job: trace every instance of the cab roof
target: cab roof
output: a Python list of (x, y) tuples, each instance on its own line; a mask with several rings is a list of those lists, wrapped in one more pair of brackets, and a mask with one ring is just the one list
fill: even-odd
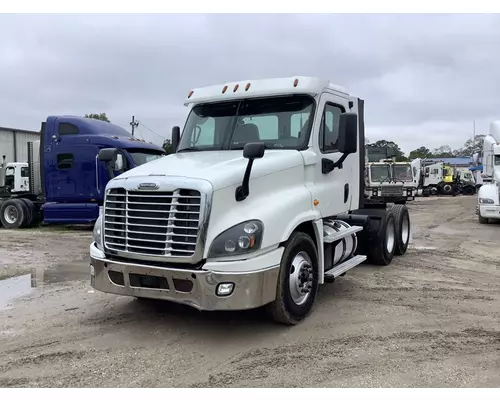
[(252, 80), (245, 80), (225, 83), (197, 88), (190, 91), (184, 103), (187, 106), (194, 103), (202, 103), (229, 100), (236, 100), (246, 98), (264, 97), (278, 95), (299, 94), (318, 95), (325, 90), (329, 90), (340, 96), (347, 98), (349, 97), (347, 90), (342, 87), (332, 84), (329, 80), (313, 77), (296, 76), (292, 77)]

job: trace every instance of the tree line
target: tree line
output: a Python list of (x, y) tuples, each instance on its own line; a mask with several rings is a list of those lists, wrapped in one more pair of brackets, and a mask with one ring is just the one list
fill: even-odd
[(392, 154), (396, 157), (396, 161), (407, 161), (419, 158), (432, 158), (465, 157), (471, 156), (475, 153), (481, 152), (485, 135), (476, 135), (475, 137), (467, 140), (461, 148), (453, 149), (448, 145), (441, 146), (432, 150), (424, 146), (418, 148), (413, 150), (407, 155), (401, 150), (398, 144), (392, 141), (380, 140), (374, 143), (368, 143), (367, 146), (380, 147), (387, 147), (392, 150)]

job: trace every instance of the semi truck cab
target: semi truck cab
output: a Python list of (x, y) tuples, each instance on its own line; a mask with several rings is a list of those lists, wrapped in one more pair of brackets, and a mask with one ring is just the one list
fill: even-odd
[[(241, 310), (264, 306), (275, 321), (287, 324), (297, 324), (311, 312), (319, 285), (333, 282), (352, 268), (366, 261), (379, 265), (389, 265), (394, 255), (404, 255), (408, 246), (410, 223), (408, 210), (402, 204), (386, 210), (386, 205), (364, 207), (364, 102), (328, 80), (306, 77), (282, 78), (234, 82), (194, 89), (189, 92), (185, 102), (190, 109), (182, 134), (177, 126), (172, 131), (172, 142), (176, 153), (150, 162), (117, 176), (107, 184), (102, 213), (95, 225), (90, 251), (91, 262), (90, 277), (92, 287), (99, 291), (140, 298), (153, 298), (181, 303), (202, 310)], [(112, 158), (108, 151), (102, 151), (99, 158), (106, 160)]]

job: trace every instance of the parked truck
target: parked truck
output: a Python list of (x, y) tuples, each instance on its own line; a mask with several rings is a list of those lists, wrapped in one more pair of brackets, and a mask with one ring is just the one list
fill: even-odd
[[(306, 76), (235, 82), (190, 90), (185, 103), (190, 109), (182, 134), (177, 126), (172, 129), (172, 142), (176, 153), (126, 172), (107, 183), (103, 210), (95, 225), (90, 251), (90, 281), (93, 288), (102, 292), (135, 297), (161, 299), (184, 304), (200, 310), (243, 310), (264, 306), (276, 321), (286, 324), (297, 324), (309, 314), (316, 300), (319, 285), (331, 282), (367, 260), (375, 265), (389, 265), (395, 256), (406, 253), (410, 235), (410, 217), (405, 205), (365, 204), (364, 195), (364, 101), (326, 80)], [(100, 153), (104, 162), (111, 155)]]
[(500, 219), (500, 121), (495, 121), (490, 124), (490, 129), (489, 134), (485, 136), (483, 144), (483, 162), (482, 185), (478, 190), (476, 212), (480, 224), (485, 224), (492, 220), (496, 220)]
[[(110, 123), (93, 119), (69, 116), (49, 116), (41, 127), (41, 141), (28, 142), (28, 163), (7, 163), (0, 170), (0, 223), (6, 228), (16, 228), (27, 227), (40, 221), (49, 224), (87, 224), (96, 222), (104, 197), (104, 189), (110, 179), (141, 164), (159, 158), (164, 154), (164, 150), (160, 147), (131, 136), (125, 129)], [(114, 158), (108, 162), (99, 161), (97, 155), (101, 149), (112, 149)]]
[(414, 200), (417, 192), (417, 184), (414, 178), (411, 162), (397, 162), (392, 159), (383, 159), (377, 162), (369, 162), (366, 166), (366, 178), (365, 197), (367, 201), (374, 202), (401, 204), (406, 204), (406, 202)]

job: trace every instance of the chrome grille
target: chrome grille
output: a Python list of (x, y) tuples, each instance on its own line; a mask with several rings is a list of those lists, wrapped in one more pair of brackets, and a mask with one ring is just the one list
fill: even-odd
[(381, 195), (384, 196), (402, 196), (403, 194), (403, 187), (401, 186), (382, 186), (381, 189)]
[(104, 240), (106, 248), (113, 250), (147, 255), (151, 256), (190, 257), (194, 255), (196, 248), (200, 218), (201, 197), (200, 192), (195, 190), (181, 189), (171, 192), (158, 192), (128, 191), (120, 187), (119, 189), (112, 189), (107, 193), (104, 208)]

